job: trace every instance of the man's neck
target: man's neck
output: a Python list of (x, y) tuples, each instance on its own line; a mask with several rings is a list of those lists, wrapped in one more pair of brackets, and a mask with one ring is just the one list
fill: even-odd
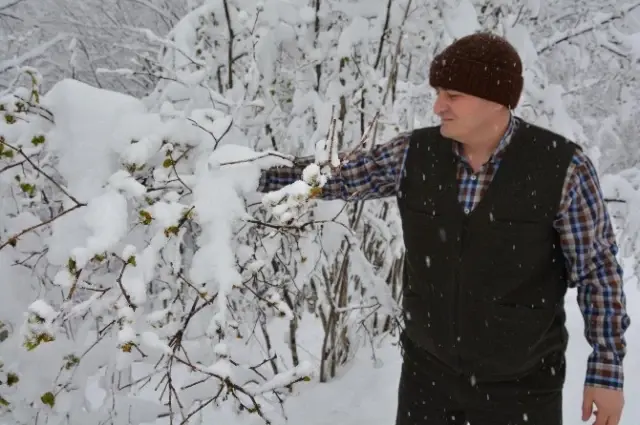
[(463, 153), (476, 172), (485, 163), (486, 163), (496, 149), (508, 128), (511, 114), (507, 113), (474, 133), (472, 137), (462, 143)]

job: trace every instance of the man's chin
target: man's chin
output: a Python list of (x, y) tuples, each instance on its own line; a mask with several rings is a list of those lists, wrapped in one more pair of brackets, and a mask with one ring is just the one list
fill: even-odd
[(443, 121), (440, 126), (440, 132), (442, 136), (450, 138), (454, 136), (454, 133), (451, 128), (450, 124), (447, 123)]

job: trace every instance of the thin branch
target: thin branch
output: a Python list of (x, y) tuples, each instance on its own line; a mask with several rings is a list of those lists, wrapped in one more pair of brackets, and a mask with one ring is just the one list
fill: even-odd
[(127, 260), (125, 259), (120, 259), (125, 262), (116, 280), (127, 303), (131, 309), (135, 311), (137, 307), (132, 301), (129, 295), (125, 289), (123, 285), (122, 280), (124, 273), (126, 269), (129, 264)]
[(230, 13), (228, 4), (228, 0), (224, 0), (224, 8), (227, 24), (229, 34), (228, 49), (228, 88), (233, 88), (233, 53), (234, 39), (235, 35), (231, 23)]
[(37, 165), (32, 161), (30, 157), (25, 154), (22, 148), (18, 148), (8, 143), (2, 139), (0, 139), (0, 143), (8, 147), (23, 156), (28, 163), (36, 170), (43, 175), (76, 204), (76, 206), (86, 206), (86, 204), (79, 201), (65, 189), (54, 179), (45, 172)]
[(602, 14), (596, 19), (590, 22), (586, 22), (574, 28), (564, 31), (563, 31), (548, 39), (538, 49), (537, 53), (539, 54), (543, 53), (561, 43), (577, 36), (594, 30), (601, 25), (619, 19), (640, 6), (640, 1), (622, 7), (615, 13)]
[(0, 169), (0, 173), (1, 173), (10, 169), (21, 166), (23, 165), (25, 161), (23, 160), (24, 161), (17, 162), (6, 166)]
[(377, 69), (379, 65), (381, 60), (384, 42), (388, 30), (390, 19), (392, 0), (388, 0), (386, 11), (385, 21), (380, 37), (378, 49), (376, 59), (374, 63), (374, 69)]
[(44, 54), (49, 51), (52, 46), (68, 38), (67, 34), (61, 33), (63, 34), (58, 34), (53, 38), (45, 42), (41, 45), (34, 48), (30, 50), (26, 53), (19, 57), (12, 59), (8, 59), (4, 61), (0, 62), (0, 74), (6, 72), (12, 68), (21, 66), (23, 63), (33, 59)]
[(4, 4), (5, 5), (0, 5), (0, 11), (3, 11), (12, 7), (20, 3), (25, 0), (15, 0), (15, 1)]
[(77, 204), (54, 217), (38, 224), (25, 229), (20, 232), (10, 236), (8, 240), (0, 245), (0, 251), (8, 245), (15, 246), (19, 238), (25, 234), (32, 231), (49, 224), (55, 220), (81, 207), (85, 206), (85, 204)]
[(287, 155), (276, 152), (268, 152), (252, 158), (242, 160), (238, 160), (225, 162), (218, 164), (221, 166), (235, 165), (237, 164), (253, 162), (269, 156), (275, 156), (279, 158), (288, 160), (292, 162), (295, 158), (290, 155)]

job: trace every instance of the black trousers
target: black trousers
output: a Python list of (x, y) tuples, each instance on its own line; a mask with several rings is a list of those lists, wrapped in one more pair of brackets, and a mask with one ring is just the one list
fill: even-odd
[(396, 425), (562, 425), (562, 393), (566, 372), (564, 353), (554, 354), (545, 359), (538, 368), (526, 376), (510, 382), (478, 382), (469, 377), (458, 374), (407, 341), (403, 341), (404, 351), (402, 368), (399, 386)]

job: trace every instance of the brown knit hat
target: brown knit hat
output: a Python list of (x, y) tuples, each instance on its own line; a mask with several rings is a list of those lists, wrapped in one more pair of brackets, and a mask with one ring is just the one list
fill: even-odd
[(508, 41), (501, 37), (490, 33), (482, 32), (460, 38), (435, 57), (431, 65), (429, 78), (431, 86), (454, 90), (469, 94), (499, 103), (511, 109), (515, 108), (519, 101), (523, 89), (522, 62), (516, 50)]

